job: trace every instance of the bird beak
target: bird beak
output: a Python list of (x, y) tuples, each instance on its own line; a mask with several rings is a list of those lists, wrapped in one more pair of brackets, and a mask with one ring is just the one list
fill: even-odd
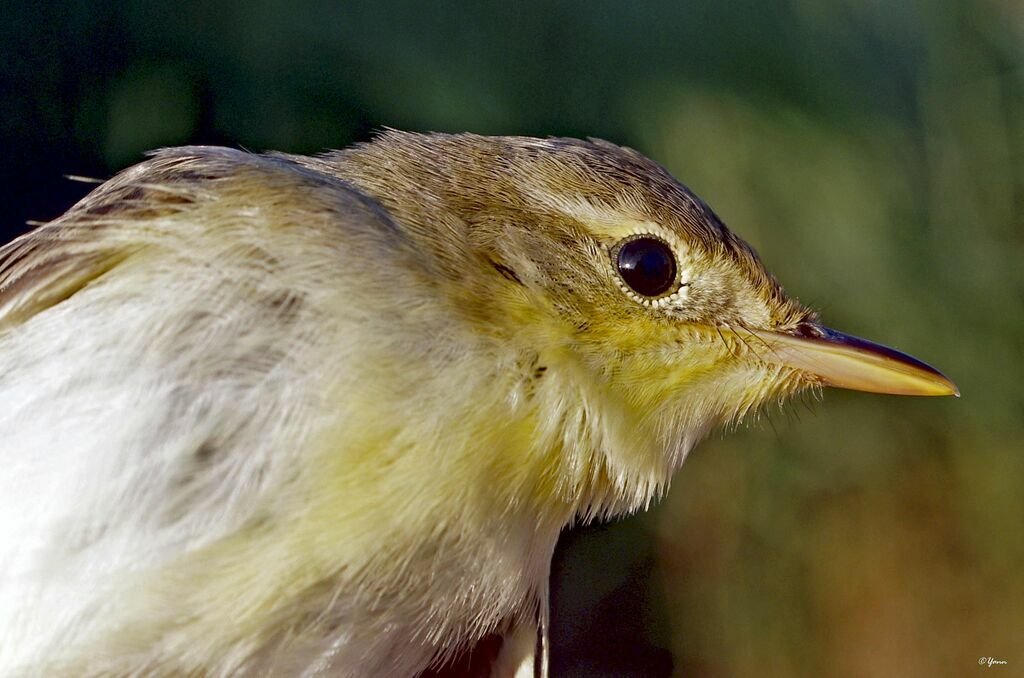
[(939, 371), (923, 362), (891, 348), (815, 324), (805, 323), (792, 333), (752, 331), (770, 350), (760, 354), (763, 359), (814, 375), (824, 384), (834, 387), (886, 394), (929, 396), (961, 395), (956, 385)]

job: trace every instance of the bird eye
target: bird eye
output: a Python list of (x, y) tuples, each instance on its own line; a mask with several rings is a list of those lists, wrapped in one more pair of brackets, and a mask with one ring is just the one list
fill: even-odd
[(620, 246), (616, 255), (616, 267), (623, 280), (636, 292), (646, 297), (656, 297), (668, 291), (675, 281), (677, 268), (675, 258), (671, 249), (664, 241), (652, 236), (640, 236), (627, 241)]

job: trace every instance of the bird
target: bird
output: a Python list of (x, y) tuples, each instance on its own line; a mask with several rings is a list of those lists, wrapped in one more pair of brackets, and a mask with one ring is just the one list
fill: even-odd
[(357, 676), (548, 675), (548, 575), (557, 537), (566, 526), (641, 512), (663, 495), (691, 448), (712, 430), (805, 391), (834, 387), (903, 395), (960, 395), (947, 376), (906, 354), (826, 327), (816, 313), (786, 293), (752, 249), (667, 170), (635, 150), (600, 140), (384, 131), (368, 141), (312, 157), (201, 146), (162, 149), (96, 187), (69, 211), (0, 248), (0, 674), (7, 676), (320, 675)]

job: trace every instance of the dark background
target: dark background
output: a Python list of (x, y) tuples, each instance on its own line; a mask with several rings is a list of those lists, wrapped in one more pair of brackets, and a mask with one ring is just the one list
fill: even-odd
[[(662, 506), (644, 516), (571, 534), (555, 559), (555, 675), (837, 676), (1021, 674), (1024, 662), (1024, 265), (1024, 5), (1013, 0), (926, 2), (829, 1), (590, 2), (257, 2), (3, 3), (0, 15), (0, 231), (5, 239), (61, 213), (89, 188), (62, 175), (106, 177), (163, 144), (210, 143), (310, 153), (368, 138), (382, 124), (402, 129), (601, 137), (636, 147), (664, 164), (755, 246), (785, 285), (836, 327), (900, 347), (942, 368), (960, 384), (962, 399), (908, 399), (829, 391), (825, 403), (773, 411), (737, 431), (715, 435), (692, 454)], [(1009, 663), (989, 668), (977, 665), (987, 655)]]

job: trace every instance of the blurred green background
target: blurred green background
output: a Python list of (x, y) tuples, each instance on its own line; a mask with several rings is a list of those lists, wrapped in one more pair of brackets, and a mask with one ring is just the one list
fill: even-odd
[[(943, 368), (962, 388), (962, 399), (912, 399), (828, 391), (824, 403), (795, 403), (735, 431), (716, 434), (692, 454), (666, 500), (648, 515), (568, 534), (554, 563), (554, 675), (857, 676), (1024, 675), (1024, 123), (1024, 5), (1017, 0), (914, 2), (839, 0), (652, 2), (487, 2), (468, 3), (352, 2), (4, 3), (0, 21), (0, 215), (4, 239), (62, 212), (89, 187), (62, 179), (65, 174), (107, 177), (154, 147), (196, 142), (310, 153), (368, 138), (376, 128), (602, 137), (637, 148), (665, 165), (756, 247), (790, 292), (818, 309), (832, 326), (899, 347)], [(981, 656), (1009, 662), (989, 668), (977, 665)]]

